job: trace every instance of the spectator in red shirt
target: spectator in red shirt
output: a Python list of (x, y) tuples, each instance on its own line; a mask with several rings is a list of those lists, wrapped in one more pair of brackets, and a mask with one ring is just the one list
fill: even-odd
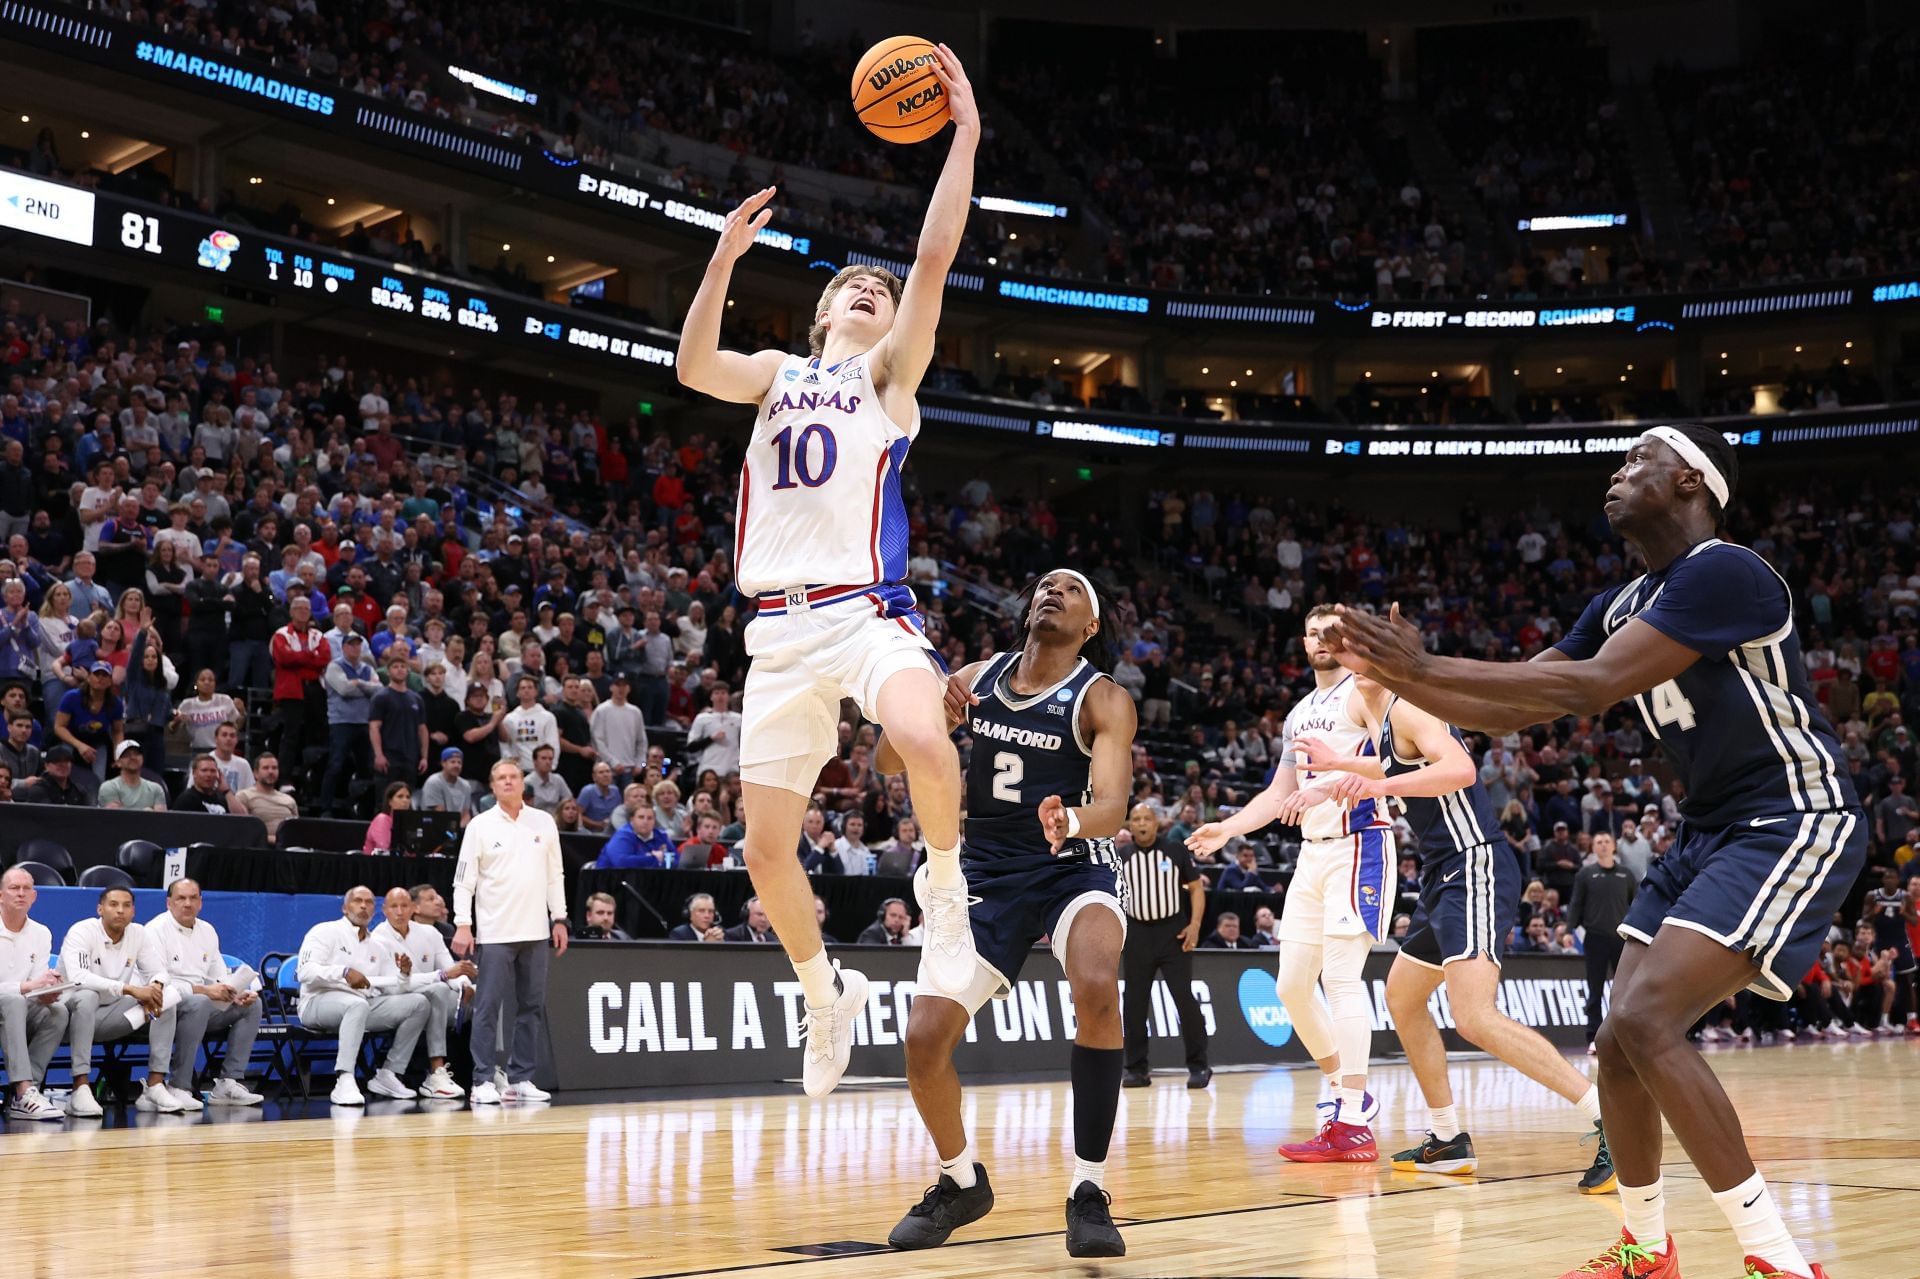
[(291, 774), (298, 775), (305, 747), (312, 737), (307, 714), (307, 690), (316, 684), (330, 660), (330, 647), (313, 620), (310, 600), (302, 593), (289, 594), (289, 623), (273, 635), (270, 647), (274, 669), (274, 703), (280, 718), (280, 732), (273, 752), (287, 762)]
[(654, 483), (652, 495), (656, 505), (664, 510), (678, 510), (687, 504), (688, 496), (680, 468), (676, 463), (671, 463)]
[(696, 835), (680, 845), (677, 857), (677, 868), (683, 870), (708, 870), (724, 865), (730, 855), (727, 847), (717, 841), (721, 827), (718, 817), (711, 814), (703, 814), (696, 820)]

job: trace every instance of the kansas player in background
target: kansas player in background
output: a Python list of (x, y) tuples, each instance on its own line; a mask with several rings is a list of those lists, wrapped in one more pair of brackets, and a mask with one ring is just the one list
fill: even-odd
[[(1325, 787), (1334, 798), (1351, 804), (1401, 802), (1421, 865), (1421, 900), (1389, 972), (1386, 997), (1400, 1040), (1431, 1112), (1430, 1130), (1421, 1144), (1392, 1156), (1395, 1169), (1468, 1175), (1477, 1167), (1471, 1140), (1461, 1127), (1446, 1067), (1446, 1050), (1427, 1003), (1443, 981), (1455, 1027), (1463, 1037), (1571, 1102), (1592, 1125), (1599, 1151), (1579, 1185), (1583, 1193), (1604, 1194), (1615, 1186), (1597, 1088), (1540, 1034), (1508, 1017), (1497, 1008), (1500, 963), (1507, 933), (1516, 915), (1523, 877), (1517, 855), (1496, 824), (1492, 806), (1458, 730), (1364, 677), (1355, 679), (1357, 699), (1368, 724), (1371, 752), (1341, 754), (1324, 742), (1303, 736), (1292, 747), (1314, 770), (1337, 770), (1347, 775)], [(1347, 1137), (1338, 1121), (1329, 1137), (1337, 1149)]]
[(1867, 826), (1831, 728), (1809, 690), (1786, 583), (1756, 552), (1718, 539), (1738, 477), (1734, 451), (1717, 431), (1690, 424), (1652, 427), (1631, 447), (1606, 490), (1604, 514), (1646, 568), (1644, 575), (1594, 598), (1565, 639), (1530, 662), (1506, 664), (1440, 657), (1424, 651), (1418, 629), (1400, 618), (1344, 614), (1334, 642), (1344, 664), (1457, 724), (1501, 734), (1564, 715), (1597, 715), (1630, 698), (1685, 786), (1684, 822), (1673, 850), (1651, 868), (1619, 933), (1627, 940), (1598, 1044), (1602, 1095), (1625, 1214), (1625, 1230), (1612, 1246), (1568, 1276), (1674, 1279), (1680, 1272), (1665, 1221), (1661, 1120), (1669, 1123), (1731, 1225), (1745, 1255), (1747, 1276), (1824, 1279), (1823, 1268), (1805, 1261), (1749, 1153), (1737, 1114), (1711, 1069), (1684, 1037), (1701, 1014), (1742, 989), (1783, 1001), (1814, 962), (1829, 923), (1865, 864)]
[[(1385, 805), (1368, 799), (1349, 806), (1332, 799), (1327, 785), (1339, 777), (1316, 771), (1295, 754), (1281, 758), (1268, 788), (1232, 817), (1200, 827), (1186, 842), (1196, 852), (1216, 851), (1232, 837), (1252, 833), (1277, 820), (1301, 823), (1304, 838), (1296, 870), (1285, 897), (1279, 929), (1279, 994), (1304, 1045), (1334, 1089), (1334, 1098), (1319, 1132), (1307, 1141), (1281, 1145), (1278, 1153), (1295, 1162), (1373, 1162), (1378, 1155), (1369, 1125), (1377, 1109), (1366, 1092), (1373, 1023), (1361, 971), (1374, 942), (1387, 934), (1392, 867), (1396, 864), (1391, 822)], [(1371, 753), (1372, 741), (1355, 693), (1355, 677), (1341, 666), (1324, 640), (1337, 615), (1331, 604), (1310, 609), (1304, 622), (1304, 648), (1317, 685), (1288, 715), (1283, 733), (1288, 743), (1310, 736), (1339, 754)], [(1325, 985), (1326, 1010), (1316, 996), (1316, 985)]]
[(770, 349), (747, 355), (718, 348), (732, 267), (770, 220), (773, 188), (762, 189), (729, 214), (683, 328), (676, 369), (683, 384), (727, 401), (759, 405), (740, 480), (735, 561), (737, 586), (759, 603), (744, 638), (751, 662), (745, 686), (740, 761), (746, 822), (745, 859), (759, 897), (803, 987), (807, 1011), (803, 1082), (809, 1096), (824, 1096), (838, 1083), (850, 1059), (853, 1026), (868, 994), (864, 975), (836, 969), (825, 953), (808, 880), (793, 852), (818, 773), (836, 749), (839, 702), (847, 696), (883, 728), (906, 769), (928, 851), (929, 878), (922, 892), (925, 979), (935, 989), (963, 992), (976, 972), (959, 850), (960, 774), (943, 711), (945, 682), (906, 581), (909, 536), (900, 473), (921, 423), (914, 396), (933, 356), (944, 285), (965, 229), (980, 121), (972, 90), (955, 56), (943, 44), (934, 67), (956, 125), (949, 152), (932, 196), (907, 283), (878, 267), (847, 267), (828, 283), (817, 304), (809, 359)]
[[(1131, 699), (1110, 677), (1114, 646), (1103, 631), (1100, 602), (1089, 580), (1064, 568), (1043, 576), (1029, 591), (1013, 650), (963, 668), (948, 682), (947, 715), (954, 726), (966, 723), (974, 743), (967, 773), (966, 880), (973, 897), (971, 924), (977, 951), (973, 978), (959, 995), (928, 987), (924, 963), (906, 1034), (907, 1077), (916, 1106), (934, 1140), (941, 1168), (936, 1184), (894, 1229), (888, 1242), (901, 1249), (933, 1248), (992, 1208), (993, 1191), (963, 1124), (960, 1083), (951, 1058), (976, 1012), (990, 998), (1006, 998), (1033, 944), (1046, 936), (1071, 985), (1077, 1027), (1070, 1060), (1075, 1156), (1066, 1209), (1068, 1253), (1077, 1257), (1124, 1256), (1125, 1245), (1111, 1219), (1104, 1171), (1120, 1094), (1123, 1052), (1118, 977), (1125, 926), (1112, 841), (1127, 814), (1136, 716)], [(881, 738), (875, 764), (886, 773), (901, 767), (889, 733)]]

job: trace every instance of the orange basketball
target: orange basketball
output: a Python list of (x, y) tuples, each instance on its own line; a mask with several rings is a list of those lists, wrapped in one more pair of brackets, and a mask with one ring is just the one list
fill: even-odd
[(933, 43), (916, 36), (896, 36), (877, 43), (859, 59), (852, 84), (852, 106), (859, 120), (878, 137), (896, 143), (919, 142), (940, 131), (951, 117), (945, 91), (933, 70), (938, 55)]

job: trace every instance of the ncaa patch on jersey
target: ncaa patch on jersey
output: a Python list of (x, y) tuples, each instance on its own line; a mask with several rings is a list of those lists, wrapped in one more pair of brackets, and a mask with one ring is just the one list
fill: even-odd
[(1244, 969), (1238, 983), (1238, 993), (1241, 1009), (1249, 1027), (1262, 1042), (1273, 1047), (1283, 1046), (1293, 1038), (1293, 1028), (1290, 1016), (1279, 998), (1275, 976), (1271, 970), (1261, 967)]

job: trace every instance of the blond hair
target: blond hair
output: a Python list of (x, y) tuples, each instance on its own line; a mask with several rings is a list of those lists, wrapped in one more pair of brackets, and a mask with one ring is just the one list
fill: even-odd
[(828, 311), (835, 296), (851, 279), (864, 275), (880, 279), (887, 287), (896, 308), (903, 292), (903, 281), (887, 268), (875, 265), (854, 264), (846, 267), (837, 272), (824, 288), (816, 304), (814, 320), (808, 332), (811, 355), (818, 356), (823, 353), (827, 327), (820, 318)]

